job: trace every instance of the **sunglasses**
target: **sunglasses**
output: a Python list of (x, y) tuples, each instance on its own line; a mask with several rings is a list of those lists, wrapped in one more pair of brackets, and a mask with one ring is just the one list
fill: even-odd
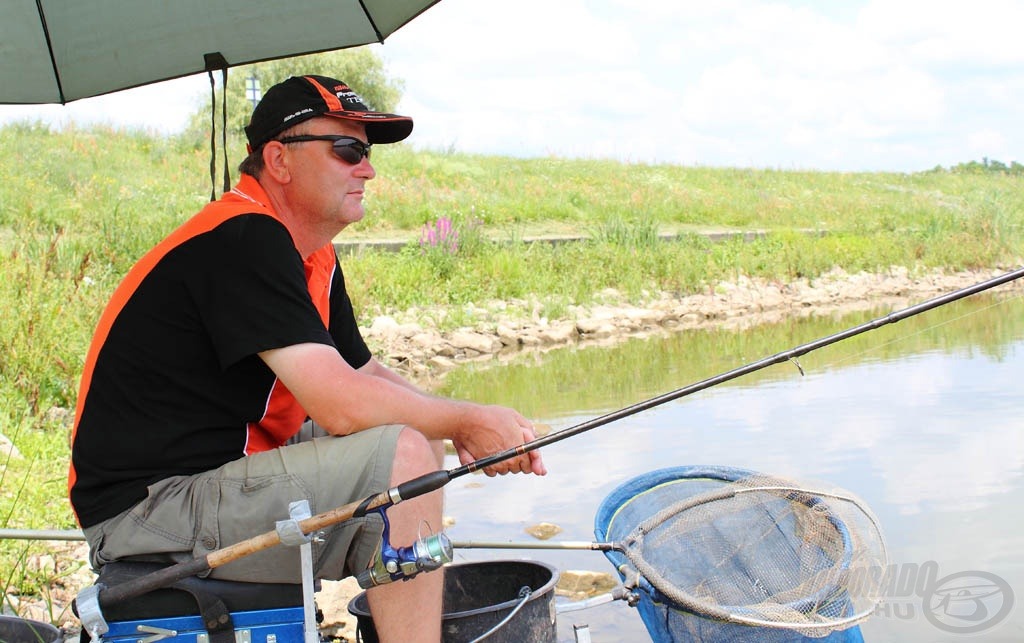
[(281, 143), (291, 143), (311, 141), (333, 141), (332, 152), (347, 163), (354, 165), (360, 163), (363, 157), (370, 158), (372, 144), (365, 143), (353, 137), (338, 135), (298, 135), (276, 139)]

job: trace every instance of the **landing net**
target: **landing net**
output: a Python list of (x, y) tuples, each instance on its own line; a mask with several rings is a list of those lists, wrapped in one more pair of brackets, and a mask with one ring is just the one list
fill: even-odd
[(847, 491), (821, 484), (810, 484), (747, 471), (718, 467), (682, 467), (648, 473), (621, 486), (605, 499), (597, 515), (597, 539), (620, 543), (624, 551), (607, 554), (625, 580), (637, 575), (642, 593), (641, 614), (655, 641), (700, 640), (799, 640), (805, 637), (825, 637), (854, 627), (869, 617), (878, 601), (878, 583), (886, 564), (885, 548), (878, 522), (864, 503)]

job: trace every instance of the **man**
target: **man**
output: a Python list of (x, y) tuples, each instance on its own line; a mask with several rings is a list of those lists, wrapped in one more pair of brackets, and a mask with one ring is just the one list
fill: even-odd
[[(74, 429), (69, 489), (76, 515), (89, 541), (93, 568), (124, 558), (180, 562), (273, 529), (275, 521), (287, 518), (289, 502), (306, 497), (314, 514), (352, 502), (441, 467), (442, 439), (451, 439), (463, 464), (534, 438), (532, 424), (510, 408), (472, 404), (426, 395), (373, 358), (360, 335), (331, 240), (344, 228), (362, 219), (365, 183), (376, 176), (369, 158), (371, 145), (402, 141), (413, 129), (410, 117), (374, 112), (342, 81), (320, 76), (292, 77), (270, 89), (255, 110), (246, 131), (250, 153), (240, 166), (242, 177), (234, 189), (181, 226), (140, 261), (117, 289), (101, 318), (85, 364)], [(440, 636), (442, 574), (435, 572), (368, 590), (367, 598), (382, 640), (435, 640)], [(314, 549), (316, 573), (321, 578), (342, 578), (367, 568), (380, 541), (380, 517), (372, 516), (329, 528)], [(213, 577), (258, 582), (300, 582), (298, 559), (294, 548), (275, 547), (214, 569)], [(388, 509), (393, 545), (411, 545), (425, 524), (440, 529), (443, 496), (439, 490)], [(537, 452), (496, 464), (486, 473), (547, 473)], [(286, 445), (308, 418), (332, 436)]]

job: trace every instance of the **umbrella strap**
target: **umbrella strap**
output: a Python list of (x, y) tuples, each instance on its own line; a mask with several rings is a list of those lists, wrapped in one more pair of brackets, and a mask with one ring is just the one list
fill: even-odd
[(211, 152), (210, 167), (211, 189), (211, 201), (216, 201), (216, 99), (214, 70), (220, 69), (222, 76), (222, 121), (221, 125), (222, 143), (224, 158), (224, 174), (223, 193), (231, 190), (227, 148), (227, 89), (228, 63), (220, 52), (216, 52), (204, 55), (206, 70), (210, 81), (211, 93)]
[(222, 143), (222, 149), (224, 160), (223, 193), (228, 193), (231, 189), (231, 180), (228, 159), (227, 134), (227, 91), (228, 67), (222, 68), (222, 121), (221, 125)]

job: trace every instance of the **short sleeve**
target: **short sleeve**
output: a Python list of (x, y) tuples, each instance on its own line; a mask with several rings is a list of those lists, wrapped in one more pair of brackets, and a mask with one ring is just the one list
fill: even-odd
[(334, 344), (309, 295), (302, 260), (286, 228), (272, 217), (259, 214), (232, 217), (204, 238), (206, 243), (214, 244), (213, 248), (196, 249), (214, 258), (190, 277), (190, 286), (197, 308), (222, 368), (227, 368), (241, 359), (262, 351), (303, 343)]
[(359, 368), (368, 362), (372, 356), (359, 329), (351, 300), (348, 294), (343, 273), (340, 264), (336, 262), (336, 266), (332, 277), (331, 294), (330, 326), (329, 331), (337, 348), (347, 362), (354, 368)]

